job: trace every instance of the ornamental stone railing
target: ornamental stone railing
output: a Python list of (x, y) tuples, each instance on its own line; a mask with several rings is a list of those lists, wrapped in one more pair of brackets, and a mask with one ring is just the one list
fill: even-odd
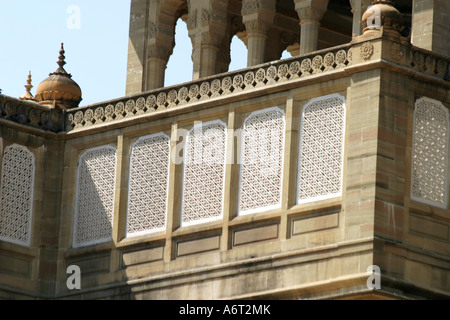
[[(355, 66), (359, 64), (382, 59), (400, 66), (412, 72), (416, 72), (442, 80), (450, 80), (450, 58), (425, 50), (415, 47), (408, 43), (380, 37), (376, 37), (352, 42), (344, 45), (313, 52), (309, 54), (271, 62), (248, 68), (221, 74), (178, 85), (158, 89), (109, 101), (68, 110), (60, 110), (42, 106), (36, 103), (24, 101), (0, 95), (0, 119), (5, 119), (16, 123), (34, 128), (52, 132), (70, 132), (102, 125), (106, 125), (124, 120), (146, 116), (155, 113), (160, 113), (196, 103), (252, 91), (261, 88), (267, 88), (290, 82)], [(381, 49), (385, 42), (388, 46)]]
[(0, 119), (8, 120), (18, 124), (33, 128), (56, 133), (60, 132), (64, 130), (64, 114), (63, 110), (49, 108), (34, 102), (25, 101), (3, 95), (0, 95)]
[[(412, 67), (414, 70), (438, 77), (446, 80), (450, 80), (450, 62), (448, 57), (441, 56), (433, 53), (426, 50), (411, 46), (408, 57), (408, 66)], [(394, 59), (400, 55), (404, 54), (405, 48), (399, 45), (392, 44), (391, 49), (391, 54)]]
[(65, 117), (65, 132), (83, 128), (162, 111), (183, 106), (197, 102), (252, 90), (256, 88), (273, 86), (282, 83), (347, 67), (351, 62), (351, 43), (341, 46), (318, 51), (310, 55), (300, 56), (272, 62), (232, 72), (225, 73), (175, 86), (167, 87), (128, 97), (107, 102), (83, 107), (67, 111)]

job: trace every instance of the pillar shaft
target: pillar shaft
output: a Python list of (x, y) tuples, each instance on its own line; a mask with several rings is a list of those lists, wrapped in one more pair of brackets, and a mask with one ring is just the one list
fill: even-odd
[[(171, 45), (167, 46), (167, 44), (173, 44), (173, 36), (163, 37), (161, 33), (158, 38), (149, 40), (145, 70), (145, 83), (144, 90), (150, 90), (158, 88), (164, 87), (165, 72), (170, 55), (172, 54), (173, 48)], [(161, 44), (164, 42), (165, 46)]]
[(248, 49), (247, 62), (247, 66), (251, 66), (260, 64), (265, 62), (265, 50), (266, 46), (267, 36), (262, 34), (255, 34), (249, 33), (248, 38)]
[(130, 17), (128, 55), (127, 75), (126, 86), (126, 94), (129, 95), (141, 92), (143, 91), (145, 86), (144, 79), (145, 53), (146, 37), (146, 26), (148, 17), (146, 13), (148, 10), (149, 4), (147, 0), (134, 0), (131, 2)]
[(192, 55), (193, 67), (193, 80), (204, 77), (220, 73), (222, 69), (222, 61), (220, 61), (220, 49), (223, 44), (227, 30), (228, 16), (227, 7), (228, 1), (208, 0), (192, 0), (188, 2), (189, 6), (188, 27), (193, 49)]
[(327, 9), (328, 4), (328, 0), (295, 0), (295, 8), (297, 12), (300, 19), (300, 54), (305, 54), (318, 49), (319, 31), (320, 25), (320, 21)]
[(173, 51), (174, 43), (175, 22), (178, 17), (178, 7), (174, 6), (169, 3), (162, 5), (157, 1), (143, 0), (133, 0), (131, 3), (131, 11), (128, 60), (128, 69), (126, 95), (129, 95), (164, 86), (164, 79), (166, 66), (169, 58)]
[(165, 72), (167, 64), (163, 59), (155, 58), (148, 58), (146, 65), (146, 79), (145, 84), (146, 82), (145, 90), (150, 90), (158, 88), (164, 87), (165, 76)]
[(200, 70), (198, 70), (199, 76), (200, 78), (215, 74), (219, 72), (217, 68), (218, 66), (218, 62), (219, 46), (212, 44), (202, 44), (201, 49), (200, 66)]
[(319, 34), (320, 23), (316, 21), (312, 20), (305, 20), (301, 25), (300, 49), (300, 54), (305, 54), (317, 50)]
[(246, 28), (247, 34), (247, 45), (248, 51), (247, 62), (247, 66), (251, 66), (263, 63), (267, 61), (266, 51), (268, 32), (273, 22), (276, 11), (276, 0), (243, 0), (241, 13), (243, 18), (243, 22)]

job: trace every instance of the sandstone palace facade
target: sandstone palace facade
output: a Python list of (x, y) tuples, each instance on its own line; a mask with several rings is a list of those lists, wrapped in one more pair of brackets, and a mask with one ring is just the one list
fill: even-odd
[[(125, 97), (85, 106), (80, 105), (82, 90), (65, 70), (65, 52), (62, 46), (56, 71), (38, 85), (33, 95), (30, 80), (25, 94), (19, 98), (0, 95), (0, 298), (11, 299), (420, 299), (450, 298), (450, 114), (450, 4), (445, 0), (131, 0), (127, 88)], [(190, 82), (164, 88), (164, 72), (174, 46), (174, 27), (179, 18), (186, 22), (192, 47), (193, 76)], [(247, 68), (230, 72), (230, 41), (236, 35), (248, 46)], [(284, 49), (292, 53), (292, 58), (280, 59)], [(71, 70), (75, 75), (87, 70)]]

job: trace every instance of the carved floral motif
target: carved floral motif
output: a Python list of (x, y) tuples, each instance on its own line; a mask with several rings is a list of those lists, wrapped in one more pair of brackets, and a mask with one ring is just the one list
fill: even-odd
[(368, 42), (366, 42), (361, 46), (360, 53), (361, 58), (367, 61), (368, 60), (371, 58), (374, 52), (374, 48), (372, 43)]

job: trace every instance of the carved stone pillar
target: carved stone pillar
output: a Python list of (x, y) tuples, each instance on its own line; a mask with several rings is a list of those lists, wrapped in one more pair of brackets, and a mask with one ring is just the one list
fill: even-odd
[(226, 34), (227, 28), (227, 12), (226, 10), (228, 1), (220, 0), (190, 0), (189, 5), (188, 28), (193, 48), (192, 56), (193, 66), (193, 80), (219, 73), (222, 67), (220, 60), (220, 50)]
[(328, 0), (295, 0), (295, 8), (297, 12), (300, 19), (300, 24), (301, 28), (300, 35), (300, 54), (305, 54), (317, 50), (319, 34), (320, 22), (323, 16), (327, 9), (328, 4)]
[(252, 66), (266, 62), (266, 50), (267, 34), (273, 22), (276, 11), (276, 0), (243, 0), (242, 5), (242, 12), (243, 22), (246, 28), (247, 34), (247, 44), (248, 50), (247, 65)]
[(128, 95), (165, 86), (164, 85), (165, 71), (168, 60), (173, 50), (174, 44), (175, 21), (178, 17), (178, 7), (168, 3), (161, 4), (159, 1), (141, 0), (133, 0), (131, 3), (131, 11), (129, 43), (127, 84), (126, 93)]
[(141, 92), (143, 91), (145, 86), (144, 81), (145, 52), (146, 42), (146, 26), (148, 17), (147, 13), (149, 4), (147, 0), (131, 0), (130, 23), (128, 53), (126, 89), (126, 94), (129, 95)]
[(362, 34), (362, 29), (363, 29), (361, 21), (363, 13), (365, 12), (372, 3), (372, 0), (349, 0), (352, 8), (353, 18), (353, 26), (352, 30), (353, 36), (358, 36)]
[(164, 87), (165, 76), (165, 72), (170, 55), (172, 54), (173, 48), (166, 47), (162, 46), (155, 41), (148, 46), (148, 57), (146, 62), (145, 83), (145, 90), (149, 90)]

